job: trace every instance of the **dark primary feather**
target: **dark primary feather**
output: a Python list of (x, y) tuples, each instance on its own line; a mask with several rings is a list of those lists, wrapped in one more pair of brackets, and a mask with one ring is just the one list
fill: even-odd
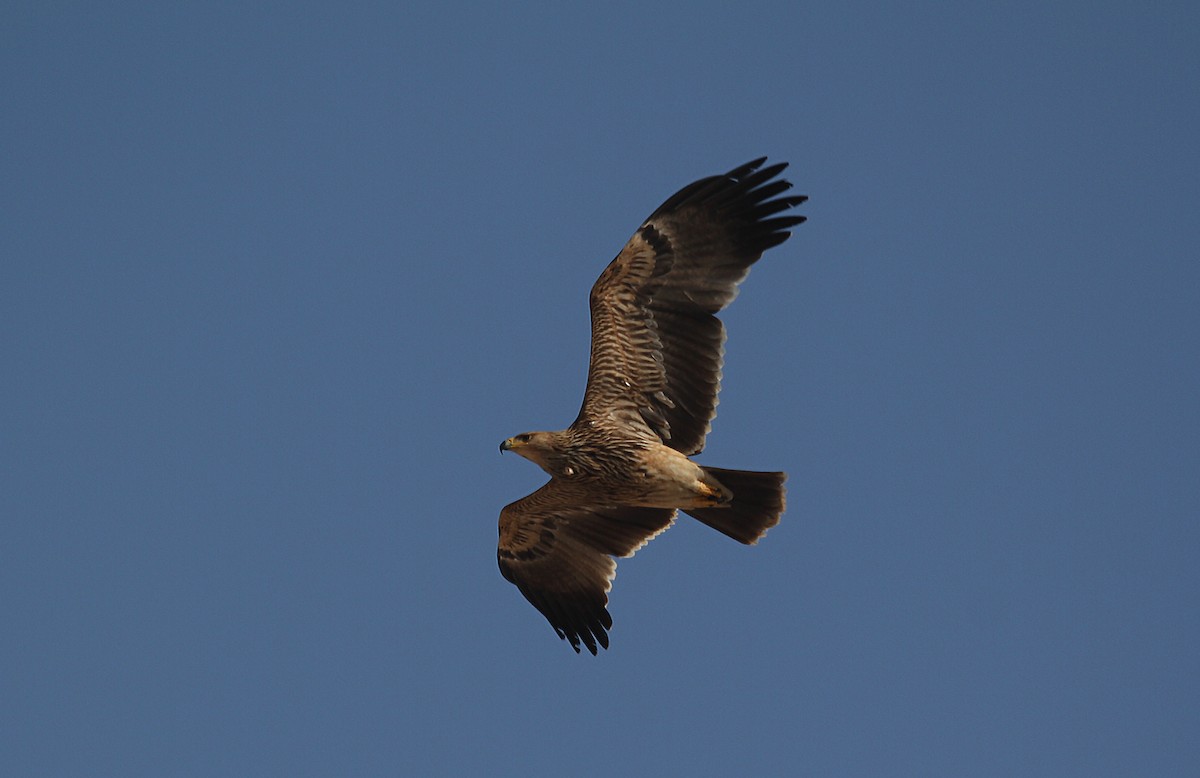
[(722, 323), (714, 316), (735, 298), (738, 285), (764, 251), (788, 239), (788, 229), (805, 221), (802, 215), (780, 215), (807, 200), (804, 196), (780, 197), (792, 184), (775, 178), (786, 168), (785, 162), (763, 167), (764, 157), (722, 175), (704, 178), (683, 188), (657, 208), (600, 276), (591, 291), (592, 345), (585, 399), (575, 425), (608, 423), (614, 413), (624, 434), (636, 437), (651, 435), (686, 455), (701, 452), (717, 405), (725, 335)]

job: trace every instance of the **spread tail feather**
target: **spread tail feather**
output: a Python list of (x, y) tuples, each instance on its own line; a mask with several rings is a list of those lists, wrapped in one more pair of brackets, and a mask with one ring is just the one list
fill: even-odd
[(784, 483), (787, 474), (780, 472), (762, 472), (731, 470), (709, 467), (702, 467), (706, 474), (718, 481), (732, 493), (733, 497), (729, 504), (711, 508), (696, 508), (683, 510), (687, 514), (718, 531), (744, 544), (754, 544), (768, 530), (778, 524), (786, 504)]

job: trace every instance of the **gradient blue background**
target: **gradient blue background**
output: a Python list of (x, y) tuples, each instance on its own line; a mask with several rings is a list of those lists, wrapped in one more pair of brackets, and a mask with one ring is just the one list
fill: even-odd
[[(0, 350), (0, 773), (11, 776), (536, 774), (1194, 776), (1200, 764), (1200, 305), (1200, 12), (1193, 3), (748, 4), (441, 5), (268, 3), (6, 4), (0, 29)], [(493, 557), (498, 509), (542, 483), (540, 470), (496, 449), (504, 436), (567, 424), (577, 411), (586, 369), (588, 286), (638, 223), (679, 186), (763, 154), (787, 161), (810, 220), (756, 267), (726, 318), (730, 336), (722, 405), (703, 463), (790, 472), (790, 511), (759, 547), (746, 549), (687, 519), (621, 566), (613, 595), (613, 649), (597, 658), (575, 655), (497, 571)]]

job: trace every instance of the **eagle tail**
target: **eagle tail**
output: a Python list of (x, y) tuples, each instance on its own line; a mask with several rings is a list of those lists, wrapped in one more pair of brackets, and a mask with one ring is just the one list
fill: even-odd
[(730, 503), (718, 507), (685, 509), (685, 513), (718, 531), (744, 544), (754, 544), (771, 528), (778, 524), (786, 506), (784, 482), (787, 474), (780, 472), (763, 472), (730, 470), (703, 466), (705, 474), (717, 480), (734, 495)]

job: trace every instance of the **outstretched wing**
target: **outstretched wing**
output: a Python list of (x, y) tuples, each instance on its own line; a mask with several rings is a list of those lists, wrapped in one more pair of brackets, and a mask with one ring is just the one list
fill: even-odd
[(608, 630), (613, 624), (607, 609), (607, 595), (617, 568), (612, 556), (629, 556), (671, 525), (676, 511), (669, 509), (588, 505), (590, 496), (570, 483), (555, 479), (526, 497), (505, 507), (500, 514), (498, 554), (499, 571), (545, 616), (558, 635), (579, 652), (581, 642), (594, 656), (598, 646), (609, 647)]
[(717, 406), (725, 332), (715, 315), (733, 300), (751, 265), (767, 250), (789, 238), (788, 229), (806, 220), (802, 215), (780, 215), (807, 200), (804, 196), (778, 197), (792, 185), (775, 177), (786, 167), (786, 162), (762, 168), (763, 157), (721, 175), (697, 180), (668, 199), (644, 223), (596, 281), (590, 296), (592, 339), (588, 381), (577, 425), (620, 423), (632, 434), (656, 435), (665, 444), (689, 456), (701, 451)]

